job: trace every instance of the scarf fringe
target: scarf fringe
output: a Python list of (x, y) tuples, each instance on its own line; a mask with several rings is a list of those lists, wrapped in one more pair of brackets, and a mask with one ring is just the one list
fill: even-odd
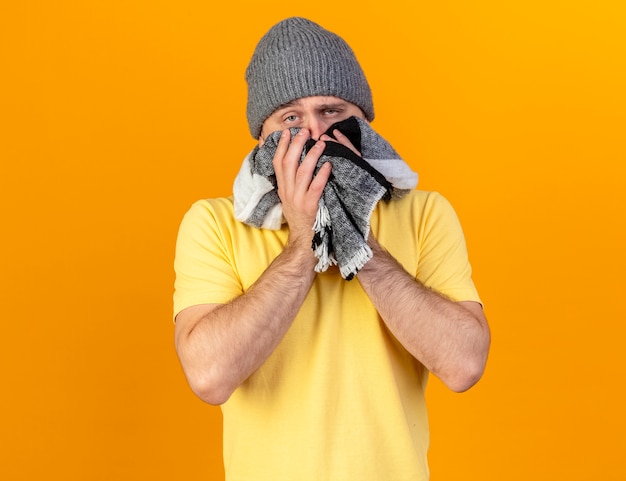
[(338, 264), (332, 252), (329, 252), (328, 246), (329, 246), (328, 238), (330, 234), (331, 226), (331, 219), (330, 214), (322, 198), (321, 197), (319, 204), (313, 229), (315, 233), (312, 244), (313, 250), (318, 262), (314, 270), (319, 273), (324, 272), (331, 266)]
[(325, 272), (330, 266), (337, 265), (337, 262), (335, 258), (332, 253), (329, 253), (327, 243), (323, 242), (315, 247), (314, 251), (315, 255), (318, 259), (318, 263), (316, 265), (314, 269), (317, 273)]
[(313, 229), (316, 233), (320, 233), (324, 230), (330, 225), (331, 221), (330, 214), (322, 198), (320, 198), (318, 208), (314, 225)]
[(340, 266), (340, 271), (342, 276), (347, 280), (351, 280), (363, 267), (368, 261), (372, 258), (373, 254), (369, 245), (365, 244), (358, 249), (353, 257), (344, 265)]

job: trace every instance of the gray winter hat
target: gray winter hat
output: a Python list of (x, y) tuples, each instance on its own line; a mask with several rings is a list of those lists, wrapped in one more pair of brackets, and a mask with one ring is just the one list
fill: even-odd
[(311, 96), (335, 96), (359, 106), (369, 122), (375, 118), (371, 91), (365, 76), (352, 50), (341, 37), (304, 18), (294, 17), (282, 21), (271, 28), (259, 41), (246, 71), (246, 79), (248, 87), (247, 117), (251, 134), (256, 139), (260, 134), (263, 122), (280, 106), (299, 98)]

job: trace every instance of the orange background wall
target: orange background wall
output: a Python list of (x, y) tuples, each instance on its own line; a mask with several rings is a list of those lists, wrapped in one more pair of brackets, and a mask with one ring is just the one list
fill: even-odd
[(475, 275), (493, 330), (493, 346), (486, 377), (471, 391), (460, 396), (446, 391), (438, 380), (431, 381), (429, 392), (432, 431), (432, 480), (626, 480), (626, 418), (624, 414), (626, 221), (626, 4), (620, 1), (368, 1), (293, 6), (293, 2), (123, 1), (58, 2), (4, 1), (0, 7), (0, 179), (2, 333), (0, 337), (0, 480), (204, 480), (221, 478), (220, 411), (195, 399), (185, 384), (173, 350), (171, 312), (173, 243), (181, 216), (195, 199), (228, 194), (241, 159), (254, 144), (247, 132), (243, 72), (256, 41), (278, 19), (302, 14), (343, 35), (355, 49), (373, 88), (377, 113), (374, 125), (420, 173), (421, 188), (443, 192), (455, 205), (466, 232)]

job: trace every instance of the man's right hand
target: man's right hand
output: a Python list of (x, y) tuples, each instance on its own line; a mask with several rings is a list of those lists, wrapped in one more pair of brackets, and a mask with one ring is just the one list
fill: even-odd
[(287, 129), (282, 132), (273, 161), (278, 187), (278, 194), (281, 200), (283, 214), (289, 226), (289, 243), (305, 246), (307, 250), (311, 248), (312, 231), (316, 216), (319, 202), (324, 188), (329, 178), (332, 166), (328, 161), (321, 167), (315, 176), (314, 172), (318, 161), (324, 151), (325, 141), (319, 141), (311, 148), (300, 164), (300, 159), (306, 142), (310, 136), (309, 131), (303, 127), (291, 140), (291, 132)]

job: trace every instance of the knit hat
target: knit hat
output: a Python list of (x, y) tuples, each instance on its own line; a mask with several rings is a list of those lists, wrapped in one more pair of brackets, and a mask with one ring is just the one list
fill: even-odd
[(294, 17), (282, 21), (271, 28), (259, 41), (246, 71), (246, 79), (248, 87), (247, 117), (251, 134), (255, 139), (259, 137), (263, 122), (280, 106), (296, 99), (311, 96), (335, 96), (359, 106), (369, 122), (375, 118), (371, 91), (365, 76), (352, 50), (341, 37), (304, 18)]

